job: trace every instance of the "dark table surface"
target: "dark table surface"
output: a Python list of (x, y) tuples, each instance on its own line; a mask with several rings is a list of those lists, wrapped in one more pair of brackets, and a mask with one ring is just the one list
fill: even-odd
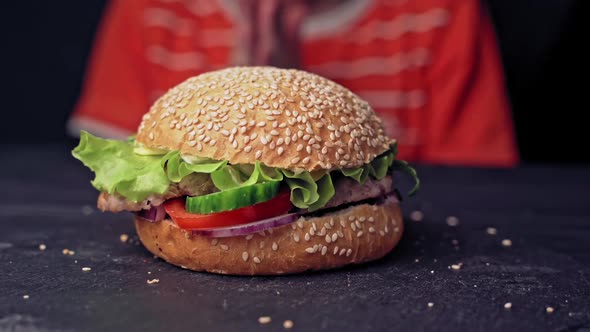
[[(92, 174), (69, 155), (69, 146), (0, 146), (0, 316), (0, 331), (124, 331), (129, 330), (280, 331), (285, 320), (294, 321), (293, 331), (430, 330), (509, 331), (590, 331), (590, 212), (587, 188), (590, 183), (590, 168), (567, 166), (524, 166), (514, 170), (463, 169), (433, 167), (419, 167), (424, 188), (417, 197), (403, 200), (407, 230), (400, 245), (388, 256), (377, 262), (357, 267), (303, 275), (275, 277), (231, 277), (192, 272), (171, 266), (149, 254), (137, 241), (129, 214), (98, 213), (94, 208), (96, 193), (89, 184)], [(411, 221), (409, 217), (413, 210), (423, 211), (423, 221)], [(447, 216), (457, 216), (460, 225), (451, 228), (446, 222)], [(263, 326), (257, 321), (259, 316), (270, 316), (273, 321)], [(120, 242), (120, 234), (129, 234), (129, 242)], [(494, 226), (498, 233), (492, 236), (485, 231)], [(502, 239), (511, 239), (512, 246), (502, 246)], [(74, 255), (63, 255), (62, 249), (74, 250)], [(158, 284), (147, 284), (147, 279), (160, 279)], [(451, 269), (452, 264), (461, 264), (460, 270)], [(401, 177), (399, 186), (410, 184)], [(504, 309), (507, 302), (513, 303), (511, 309)], [(547, 307), (555, 308), (553, 313), (547, 313)]]

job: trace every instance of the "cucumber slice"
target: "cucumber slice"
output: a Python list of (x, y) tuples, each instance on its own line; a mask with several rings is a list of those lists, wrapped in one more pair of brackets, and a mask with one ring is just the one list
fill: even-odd
[(280, 181), (270, 181), (231, 189), (202, 196), (187, 197), (185, 205), (186, 211), (190, 213), (205, 214), (234, 210), (243, 207), (252, 205), (269, 200), (278, 194), (280, 185)]

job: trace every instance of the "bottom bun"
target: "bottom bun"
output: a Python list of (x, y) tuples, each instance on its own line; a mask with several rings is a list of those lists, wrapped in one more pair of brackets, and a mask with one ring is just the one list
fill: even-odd
[(403, 230), (402, 214), (398, 202), (388, 199), (378, 205), (362, 204), (325, 214), (320, 217), (302, 217), (293, 223), (246, 236), (215, 238), (196, 235), (181, 229), (172, 221), (151, 222), (135, 217), (136, 230), (142, 243), (150, 252), (170, 263), (191, 270), (234, 275), (268, 275), (289, 274), (330, 269), (377, 260), (389, 253), (400, 240)]

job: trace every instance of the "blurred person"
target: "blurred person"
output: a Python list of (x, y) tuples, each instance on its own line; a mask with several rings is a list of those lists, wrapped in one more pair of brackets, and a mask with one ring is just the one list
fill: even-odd
[(196, 74), (236, 65), (271, 65), (286, 68), (298, 68), (324, 76), (345, 86), (368, 101), (385, 122), (388, 133), (398, 139), (400, 157), (416, 163), (509, 167), (519, 162), (509, 104), (504, 85), (503, 70), (491, 22), (479, 0), (156, 0), (112, 0), (108, 6), (98, 33), (81, 98), (68, 123), (69, 130), (75, 135), (82, 129), (104, 137), (123, 138), (135, 132), (142, 116), (153, 102), (171, 87)]

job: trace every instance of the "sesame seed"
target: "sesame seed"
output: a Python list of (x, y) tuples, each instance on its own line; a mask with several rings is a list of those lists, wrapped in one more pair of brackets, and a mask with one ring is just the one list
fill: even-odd
[(315, 253), (316, 249), (316, 247), (309, 247), (305, 249), (306, 252), (311, 254), (314, 253)]
[(283, 147), (279, 147), (277, 151), (278, 153), (278, 155), (282, 155), (283, 151), (284, 151)]
[(349, 257), (352, 253), (352, 249), (348, 249), (346, 252), (346, 256)]
[(225, 251), (229, 250), (229, 246), (225, 245), (220, 245), (220, 248)]
[(294, 233), (293, 238), (295, 242), (299, 242), (300, 240), (299, 236), (297, 235), (299, 234), (295, 234)]
[(343, 238), (344, 236), (343, 232), (339, 230), (337, 231), (337, 235), (339, 238)]
[(426, 305), (430, 308), (432, 308), (434, 305), (434, 303), (432, 302), (430, 302)]
[(554, 312), (554, 308), (552, 307), (547, 307), (546, 310), (547, 313), (550, 314)]
[(279, 250), (278, 249), (278, 246), (276, 242), (273, 242), (272, 246), (272, 250), (275, 251)]
[(304, 238), (306, 242), (310, 241), (310, 237), (311, 238), (309, 233), (306, 233), (304, 237)]
[(506, 239), (502, 240), (502, 245), (506, 247), (508, 247), (512, 245), (512, 241), (509, 239)]
[(388, 233), (389, 230), (387, 225), (385, 225), (384, 229), (385, 233)]
[(486, 230), (486, 233), (490, 235), (496, 235), (497, 233), (497, 229), (492, 227), (488, 227)]
[(452, 264), (451, 267), (453, 270), (457, 270), (461, 269), (462, 263), (458, 263), (460, 264)]
[(262, 156), (262, 151), (258, 150), (255, 155), (255, 158), (258, 159)]
[(399, 227), (395, 227), (393, 231), (396, 233), (400, 232), (399, 231)]
[(352, 230), (355, 231), (356, 231), (356, 225), (353, 223), (350, 224)]
[(91, 268), (89, 267), (84, 267), (83, 266), (82, 271), (86, 272), (91, 271)]
[(345, 220), (344, 219), (340, 219), (340, 222), (339, 220), (341, 227), (345, 228), (346, 227)]
[(414, 221), (419, 221), (423, 220), (424, 214), (423, 216), (423, 212), (416, 210), (417, 211), (412, 211), (410, 215), (410, 219)]
[(39, 246), (39, 250), (43, 251), (47, 249), (45, 248), (47, 248), (45, 244), (40, 244)]
[(357, 232), (357, 235), (355, 236), (360, 237), (363, 235), (363, 231), (361, 231)]
[(367, 220), (370, 222), (374, 222), (374, 218), (373, 217), (369, 217)]
[[(266, 242), (262, 241), (260, 242), (259, 243), (259, 248), (262, 249), (264, 248), (265, 243)], [(262, 231), (258, 233), (259, 235), (264, 236), (265, 236), (265, 235), (264, 231)]]
[(216, 246), (218, 243), (218, 239), (212, 239), (211, 244), (212, 246)]
[(509, 310), (510, 309), (512, 308), (512, 303), (510, 302), (508, 302), (504, 304), (504, 308)]
[(23, 299), (28, 299), (31, 297), (28, 295), (23, 295)]
[(263, 316), (258, 318), (258, 322), (261, 324), (267, 324), (271, 322), (271, 317), (267, 316)]
[(250, 146), (246, 146), (244, 149), (245, 152), (248, 153), (251, 151), (252, 147)]
[(315, 229), (311, 228), (310, 229), (309, 234), (312, 236), (316, 235), (315, 234)]
[(376, 231), (374, 227), (369, 227), (369, 232), (371, 233), (375, 233)]
[(248, 240), (248, 241), (252, 239), (254, 237), (252, 236), (254, 235), (250, 234), (245, 236), (246, 240)]
[(446, 218), (446, 222), (448, 226), (454, 227), (459, 225), (459, 219), (457, 217), (453, 216), (450, 216)]
[(323, 255), (326, 255), (327, 251), (327, 247), (325, 246), (324, 246), (321, 251), (322, 256)]
[(249, 256), (248, 252), (244, 251), (242, 254), (242, 258), (245, 263), (247, 261)]
[(289, 320), (285, 320), (283, 323), (283, 327), (286, 329), (291, 329), (294, 325), (293, 321)]
[(297, 151), (301, 151), (304, 147), (304, 145), (303, 144), (299, 144), (296, 149)]
[(148, 279), (147, 282), (147, 284), (155, 284), (159, 283), (160, 280), (158, 279)]
[[(336, 242), (337, 239), (338, 241), (338, 234), (334, 233), (334, 235), (333, 233), (331, 238), (330, 235), (326, 235), (326, 242), (330, 243), (331, 242)], [(329, 241), (327, 240), (330, 239)]]
[(381, 236), (384, 236), (385, 234), (383, 230), (380, 230), (379, 233)]
[(298, 163), (300, 159), (299, 157), (296, 157), (292, 159), (291, 162), (293, 164), (294, 164)]
[(255, 256), (254, 258), (253, 256), (253, 259), (254, 263), (259, 264), (261, 263), (261, 259), (260, 258)]

